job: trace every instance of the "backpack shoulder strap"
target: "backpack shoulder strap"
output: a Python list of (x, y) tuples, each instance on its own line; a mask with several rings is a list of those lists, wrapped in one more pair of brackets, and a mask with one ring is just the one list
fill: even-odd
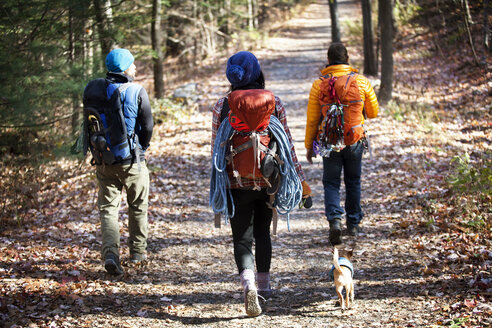
[(220, 114), (220, 122), (222, 122), (228, 115), (230, 111), (230, 108), (228, 103), (228, 99), (229, 98), (225, 97)]
[[(279, 115), (276, 104), (276, 100), (275, 98), (275, 103), (274, 116), (278, 118), (279, 118)], [(276, 99), (276, 96), (275, 97)]]
[(132, 86), (136, 86), (141, 87), (137, 84), (131, 83), (122, 83), (117, 87), (113, 85), (117, 83), (110, 83), (108, 82), (106, 86), (106, 89), (110, 89), (106, 91), (108, 98), (109, 99), (117, 88), (121, 96), (125, 91), (126, 90)]
[(118, 87), (118, 89), (121, 95), (121, 93), (122, 93), (131, 86), (134, 84), (132, 83), (125, 83), (123, 84)]
[(344, 92), (341, 98), (342, 99), (344, 99), (348, 91), (347, 85), (348, 86), (350, 80), (353, 79), (355, 82), (358, 75), (358, 74), (354, 72), (350, 72), (352, 73), (347, 74), (347, 79), (345, 83)]

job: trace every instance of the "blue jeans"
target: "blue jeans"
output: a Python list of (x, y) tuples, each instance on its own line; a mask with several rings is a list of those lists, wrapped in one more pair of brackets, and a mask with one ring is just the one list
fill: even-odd
[(355, 144), (345, 147), (341, 152), (331, 152), (329, 157), (323, 157), (323, 182), (325, 197), (325, 214), (328, 220), (331, 221), (336, 218), (341, 218), (344, 212), (340, 205), (340, 188), (342, 167), (344, 172), (344, 179), (346, 190), (345, 208), (347, 225), (358, 225), (364, 216), (360, 205), (361, 191), (361, 177), (362, 157), (364, 149), (362, 141), (360, 141)]

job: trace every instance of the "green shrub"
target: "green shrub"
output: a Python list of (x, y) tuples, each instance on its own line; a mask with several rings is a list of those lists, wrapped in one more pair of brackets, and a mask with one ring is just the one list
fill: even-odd
[(465, 153), (454, 157), (451, 161), (452, 172), (448, 180), (452, 198), (457, 213), (456, 217), (459, 218), (462, 224), (470, 228), (477, 230), (490, 229), (492, 210), (492, 187), (491, 161), (490, 154), (485, 154), (483, 158), (472, 162), (469, 153)]
[(174, 99), (170, 97), (159, 99), (153, 99), (151, 105), (153, 113), (154, 123), (159, 124), (165, 122), (179, 122), (181, 118), (190, 116), (194, 112), (196, 105), (194, 104), (189, 104), (186, 100)]
[(492, 161), (489, 157), (475, 163), (472, 162), (468, 153), (464, 153), (464, 154), (456, 156), (452, 159), (450, 163), (454, 170), (448, 181), (454, 191), (461, 193), (469, 192), (478, 192), (490, 196), (492, 195), (492, 176), (491, 167)]
[(396, 0), (394, 8), (394, 16), (399, 26), (408, 25), (412, 20), (418, 16), (422, 9), (418, 4), (416, 0)]
[(401, 102), (397, 99), (388, 102), (385, 108), (392, 117), (398, 121), (403, 121), (406, 119), (410, 119), (417, 122), (428, 131), (432, 132), (433, 128), (432, 123), (438, 120), (438, 118), (435, 112), (428, 104), (417, 102)]

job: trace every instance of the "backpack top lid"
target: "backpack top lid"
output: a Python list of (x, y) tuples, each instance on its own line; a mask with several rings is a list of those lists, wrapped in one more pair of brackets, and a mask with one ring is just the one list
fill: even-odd
[[(229, 119), (233, 127), (243, 122), (246, 124), (250, 131), (254, 131), (261, 132), (267, 128), (271, 117), (275, 109), (275, 96), (271, 91), (262, 89), (249, 89), (247, 90), (237, 90), (232, 92), (228, 97), (228, 101), (231, 111)], [(245, 130), (243, 127), (241, 130)], [(238, 120), (242, 122), (237, 122)]]
[(319, 100), (321, 105), (325, 104), (336, 103), (340, 102), (344, 104), (347, 104), (354, 100), (360, 100), (360, 96), (357, 81), (356, 81), (358, 74), (352, 72), (349, 74), (339, 76), (335, 76), (329, 75), (321, 77), (322, 83), (321, 81), (320, 87)]

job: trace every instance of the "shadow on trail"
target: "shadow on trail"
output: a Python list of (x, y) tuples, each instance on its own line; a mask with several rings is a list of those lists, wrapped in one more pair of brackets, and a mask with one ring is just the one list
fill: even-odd
[[(225, 237), (193, 237), (186, 233), (182, 233), (181, 236), (171, 237), (153, 237), (149, 238), (148, 243), (148, 252), (156, 253), (164, 249), (175, 246), (181, 246), (185, 245), (188, 247), (195, 246), (199, 246), (205, 249), (209, 245), (213, 245), (215, 246), (220, 245), (227, 244), (231, 243), (230, 246), (232, 247), (232, 237), (228, 235)], [(205, 224), (211, 224), (210, 222)]]
[[(45, 300), (51, 300), (46, 306), (46, 311), (56, 313), (61, 317), (82, 317), (90, 314), (97, 315), (101, 314), (125, 317), (141, 317), (175, 321), (185, 324), (204, 324), (247, 318), (243, 315), (218, 317), (198, 317), (203, 314), (203, 309), (199, 314), (193, 312), (197, 305), (220, 305), (235, 304), (242, 308), (242, 299), (235, 299), (232, 294), (241, 291), (200, 293), (164, 294), (135, 294), (108, 292), (104, 294), (73, 297), (62, 290), (57, 293), (51, 294), (33, 292), (11, 295), (16, 300), (15, 306), (22, 308), (27, 308)], [(326, 302), (332, 300), (336, 297), (333, 283), (317, 283), (311, 286), (300, 283), (287, 290), (277, 291), (275, 296), (262, 305), (264, 311), (263, 315), (273, 317), (289, 315), (301, 315), (305, 316), (319, 311), (307, 310), (304, 307), (311, 307), (317, 303), (323, 304), (321, 311), (327, 313), (331, 311), (339, 310), (339, 306), (327, 307)], [(440, 290), (447, 282), (439, 281), (425, 286), (425, 288), (418, 283), (402, 283), (390, 281), (379, 285), (370, 285), (360, 282), (356, 285), (356, 303), (365, 300), (388, 300), (396, 298), (416, 298), (426, 289)], [(461, 279), (457, 281), (453, 281), (453, 285), (466, 286), (466, 282)], [(216, 313), (215, 309), (211, 308), (211, 313)], [(184, 305), (184, 309), (179, 307)], [(37, 314), (32, 314), (33, 318)]]

